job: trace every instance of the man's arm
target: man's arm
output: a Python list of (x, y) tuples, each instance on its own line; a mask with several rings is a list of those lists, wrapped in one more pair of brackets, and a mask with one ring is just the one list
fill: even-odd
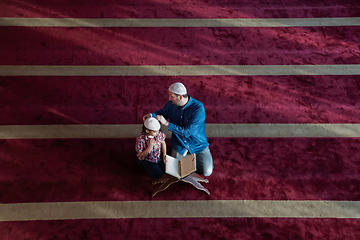
[(196, 132), (200, 126), (204, 123), (205, 119), (205, 110), (204, 108), (200, 108), (195, 111), (194, 112), (186, 127), (182, 127), (166, 121), (164, 117), (160, 115), (156, 116), (156, 119), (163, 125), (167, 127), (169, 131), (183, 137), (187, 138)]
[(163, 108), (159, 110), (152, 113), (147, 114), (143, 117), (144, 122), (146, 119), (146, 118), (150, 117), (150, 114), (151, 114), (152, 117), (157, 117), (155, 116), (161, 115), (165, 117), (167, 119), (169, 118), (170, 112), (170, 107), (172, 107), (172, 104), (170, 100)]

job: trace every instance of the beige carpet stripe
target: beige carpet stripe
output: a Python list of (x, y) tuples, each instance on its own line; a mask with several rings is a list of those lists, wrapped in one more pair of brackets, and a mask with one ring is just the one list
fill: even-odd
[(360, 75), (360, 64), (347, 64), (343, 65), (340, 64), (336, 65), (180, 65), (158, 66), (75, 66), (71, 65), (61, 66), (18, 65), (4, 65), (0, 66), (0, 76), (195, 76), (218, 75), (237, 75), (241, 76), (264, 75)]
[(210, 201), (131, 201), (87, 202), (64, 202), (42, 203), (28, 203), (0, 204), (0, 221), (17, 221), (50, 220), (85, 219), (112, 219), (135, 218), (206, 218), (210, 217), (221, 218), (245, 218), (249, 217), (254, 218), (316, 218), (360, 218), (360, 201), (276, 201), (242, 200), (212, 200)]
[[(288, 137), (292, 138), (301, 137), (316, 137), (337, 138), (341, 137), (352, 138), (356, 138), (360, 137), (360, 124), (206, 124), (206, 133), (208, 137), (252, 137), (279, 138)], [(116, 125), (102, 124), (97, 125), (4, 125), (0, 126), (0, 139), (40, 139), (83, 138), (136, 138), (141, 131), (141, 124), (120, 124)], [(169, 138), (172, 134), (164, 128), (163, 130)]]
[(286, 18), (244, 19), (122, 19), (82, 18), (8, 18), (4, 17), (0, 19), (0, 26), (14, 26), (37, 27), (297, 27), (320, 26), (360, 26), (360, 17), (346, 18)]

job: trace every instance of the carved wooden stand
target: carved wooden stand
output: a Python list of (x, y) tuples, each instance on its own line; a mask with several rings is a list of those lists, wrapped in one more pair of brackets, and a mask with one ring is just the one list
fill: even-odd
[(210, 181), (207, 179), (205, 179), (196, 173), (193, 173), (184, 178), (180, 179), (177, 178), (171, 175), (165, 173), (161, 178), (152, 182), (153, 185), (157, 184), (161, 184), (158, 189), (153, 192), (152, 196), (154, 196), (159, 192), (166, 190), (171, 184), (181, 181), (188, 183), (192, 185), (199, 190), (203, 191), (210, 195), (210, 193), (207, 189), (202, 186), (200, 182), (208, 183)]

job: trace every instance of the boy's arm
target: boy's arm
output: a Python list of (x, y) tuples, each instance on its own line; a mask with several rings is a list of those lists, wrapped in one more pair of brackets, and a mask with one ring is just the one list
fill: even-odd
[(165, 140), (161, 142), (162, 149), (163, 159), (164, 163), (166, 163), (166, 152), (167, 154), (166, 144)]
[(140, 161), (140, 158), (145, 158), (152, 150), (156, 142), (155, 139), (150, 139), (149, 142), (149, 144), (147, 148), (142, 152), (138, 152), (138, 157)]

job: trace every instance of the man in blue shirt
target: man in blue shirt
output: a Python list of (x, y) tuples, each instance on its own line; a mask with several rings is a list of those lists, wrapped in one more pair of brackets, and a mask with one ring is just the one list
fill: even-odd
[[(213, 160), (208, 146), (209, 146), (205, 132), (205, 109), (203, 104), (199, 101), (189, 96), (185, 87), (182, 83), (176, 82), (169, 87), (169, 101), (161, 110), (148, 114), (143, 117), (144, 120), (150, 116), (156, 117), (162, 125), (166, 126), (172, 133), (172, 156), (178, 158), (186, 155), (196, 153), (197, 169), (197, 173), (206, 176), (211, 176), (213, 169)], [(169, 118), (169, 122), (165, 120)]]

